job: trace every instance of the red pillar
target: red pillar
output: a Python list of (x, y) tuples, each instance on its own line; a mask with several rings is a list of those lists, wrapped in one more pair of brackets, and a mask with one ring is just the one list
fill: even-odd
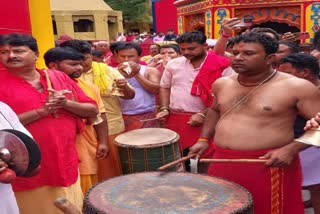
[(0, 34), (15, 33), (13, 32), (20, 33), (25, 33), (30, 34), (31, 32), (31, 26), (29, 13), (29, 9), (28, 0), (2, 0), (1, 2), (0, 13), (2, 18), (0, 20)]
[[(28, 0), (2, 0), (0, 9), (0, 13), (2, 18), (0, 20), (0, 34), (19, 33), (31, 34), (31, 26), (29, 13), (29, 9)], [(4, 69), (3, 68), (0, 64), (0, 70)]]

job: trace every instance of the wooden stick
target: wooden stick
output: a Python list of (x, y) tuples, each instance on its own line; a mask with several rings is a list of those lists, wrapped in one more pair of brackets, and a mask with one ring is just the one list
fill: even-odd
[(210, 162), (219, 163), (223, 163), (227, 162), (234, 163), (241, 163), (239, 162), (248, 163), (264, 163), (268, 161), (265, 159), (200, 159), (199, 162), (202, 163), (212, 163)]
[(151, 118), (147, 119), (143, 119), (139, 121), (141, 122), (144, 122), (156, 120), (159, 120), (161, 118)]
[[(53, 90), (51, 89), (53, 89), (52, 86), (51, 81), (49, 77), (49, 75), (47, 71), (48, 70), (44, 70), (46, 80), (47, 84), (47, 89)], [(50, 95), (52, 92), (49, 92)]]
[(82, 214), (82, 212), (74, 205), (70, 203), (71, 202), (64, 198), (57, 198), (54, 202), (55, 206), (61, 211), (65, 214)]
[(159, 171), (167, 170), (166, 169), (174, 166), (178, 164), (186, 161), (187, 160), (196, 156), (196, 154), (191, 154), (189, 155), (184, 157), (177, 160), (164, 165), (158, 168)]
[[(46, 80), (47, 84), (47, 88), (49, 95), (49, 96), (53, 94), (53, 92), (49, 90), (55, 90), (52, 88), (52, 84), (48, 73), (47, 70), (44, 70)], [(58, 118), (58, 114), (55, 112), (53, 112), (52, 115), (54, 118)]]

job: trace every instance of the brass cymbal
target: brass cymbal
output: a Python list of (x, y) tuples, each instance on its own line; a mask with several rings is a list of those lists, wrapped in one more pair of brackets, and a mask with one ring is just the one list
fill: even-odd
[(40, 149), (38, 145), (32, 138), (25, 134), (17, 130), (7, 129), (6, 129), (2, 131), (5, 131), (12, 134), (13, 134), (21, 140), (24, 144), (26, 148), (27, 149), (29, 162), (28, 163), (28, 167), (24, 174), (18, 176), (28, 176), (33, 174), (34, 170), (36, 170), (40, 164), (41, 160), (41, 154)]
[(113, 87), (110, 93), (111, 95), (115, 96), (119, 96), (120, 97), (124, 96), (124, 94), (123, 89), (117, 87)]
[(0, 158), (8, 164), (9, 168), (16, 172), (16, 176), (20, 176), (26, 173), (28, 168), (29, 162), (29, 156), (28, 151), (26, 147), (22, 141), (15, 135), (1, 130), (0, 133)]

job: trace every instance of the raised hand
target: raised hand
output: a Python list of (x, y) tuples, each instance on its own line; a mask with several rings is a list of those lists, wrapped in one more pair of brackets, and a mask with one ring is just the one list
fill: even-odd
[(316, 114), (314, 118), (312, 118), (306, 122), (306, 126), (304, 128), (305, 132), (306, 131), (312, 128), (318, 128), (320, 124), (320, 112)]

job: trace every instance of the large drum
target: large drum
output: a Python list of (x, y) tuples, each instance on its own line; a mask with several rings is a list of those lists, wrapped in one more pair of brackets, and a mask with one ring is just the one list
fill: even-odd
[(181, 214), (202, 214), (206, 213), (223, 214), (253, 213), (252, 198), (249, 192), (239, 185), (229, 181), (219, 178), (197, 174), (169, 172), (165, 173), (161, 172), (147, 172), (132, 174), (114, 178), (97, 184), (86, 194), (84, 205), (85, 214), (102, 214), (106, 213), (125, 214), (141, 213), (148, 214), (168, 213)]
[(120, 135), (115, 138), (114, 142), (118, 147), (119, 153), (123, 174), (127, 174), (131, 173), (149, 171), (155, 171), (161, 166), (167, 163), (171, 162), (180, 158), (181, 156), (178, 143), (179, 135), (175, 132), (168, 129), (160, 128), (145, 128), (143, 129), (133, 130)]

